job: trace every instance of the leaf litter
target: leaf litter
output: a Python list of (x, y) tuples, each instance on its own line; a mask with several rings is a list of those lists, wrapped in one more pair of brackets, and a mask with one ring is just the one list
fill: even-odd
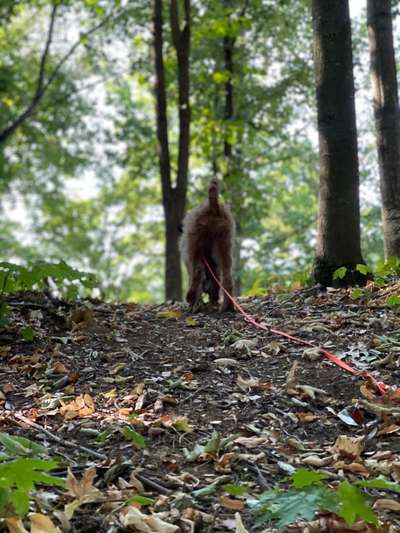
[[(317, 347), (305, 349), (289, 341), (255, 329), (238, 314), (219, 314), (207, 309), (193, 317), (183, 305), (114, 305), (96, 302), (85, 305), (51, 300), (38, 294), (24, 295), (24, 304), (13, 308), (13, 321), (0, 332), (0, 430), (11, 435), (29, 438), (46, 449), (50, 457), (60, 459), (58, 475), (66, 480), (66, 488), (56, 487), (35, 490), (27, 519), (7, 516), (8, 531), (69, 531), (86, 533), (136, 531), (185, 532), (276, 531), (274, 524), (255, 526), (255, 518), (246, 504), (246, 494), (256, 495), (273, 488), (300, 468), (309, 468), (327, 477), (328, 483), (368, 481), (384, 475), (386, 482), (366, 486), (382, 524), (381, 531), (400, 531), (399, 494), (387, 491), (389, 481), (398, 486), (400, 479), (400, 395), (396, 387), (400, 382), (400, 317), (395, 308), (385, 305), (388, 293), (395, 294), (399, 286), (373, 290), (371, 298), (355, 302), (350, 291), (298, 291), (285, 300), (276, 294), (263, 299), (241, 298), (242, 307), (266, 325), (314, 342)], [(379, 531), (375, 526), (358, 521), (352, 527), (344, 525), (337, 516), (322, 510), (315, 518), (288, 526), (287, 531), (363, 531)], [(379, 379), (393, 387), (386, 396), (380, 396), (368, 383), (339, 369), (321, 355), (320, 348), (328, 349), (359, 369), (379, 373)], [(33, 312), (39, 301), (41, 314)]]

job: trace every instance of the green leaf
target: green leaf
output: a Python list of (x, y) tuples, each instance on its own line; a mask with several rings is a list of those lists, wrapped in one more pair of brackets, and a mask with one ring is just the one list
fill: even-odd
[(342, 481), (337, 488), (337, 494), (340, 499), (340, 508), (338, 514), (345, 520), (348, 525), (352, 525), (358, 518), (363, 519), (366, 523), (378, 524), (378, 519), (376, 515), (369, 505), (369, 498), (361, 492), (358, 488), (347, 481)]
[(333, 280), (339, 279), (343, 279), (345, 276), (347, 272), (347, 267), (343, 266), (334, 271), (333, 276)]
[(252, 505), (259, 516), (255, 524), (261, 524), (273, 520), (278, 520), (278, 530), (282, 531), (284, 527), (301, 519), (309, 521), (313, 519), (316, 513), (323, 509), (333, 512), (337, 512), (339, 508), (338, 498), (334, 492), (323, 486), (312, 485), (300, 491), (295, 489), (291, 489), (285, 492), (273, 491), (266, 493), (260, 497), (260, 505)]
[(222, 84), (227, 82), (230, 78), (230, 73), (227, 71), (218, 71), (220, 72), (215, 72), (212, 77), (213, 81), (217, 83), (218, 84)]
[(133, 503), (137, 503), (143, 506), (151, 505), (153, 504), (155, 500), (151, 498), (145, 497), (140, 495), (136, 495), (131, 497), (125, 502), (125, 505), (129, 505)]
[(361, 274), (366, 275), (371, 272), (372, 272), (369, 266), (364, 264), (357, 264), (356, 267), (356, 271), (360, 272)]
[(26, 326), (20, 330), (21, 335), (24, 339), (25, 340), (30, 342), (33, 341), (34, 337), (34, 331), (32, 327), (30, 326)]
[(191, 493), (194, 498), (198, 498), (213, 494), (218, 490), (219, 486), (219, 482), (214, 482), (203, 488), (196, 490)]
[(363, 290), (361, 288), (357, 287), (352, 291), (351, 295), (351, 299), (355, 300), (361, 298), (363, 294)]
[(137, 448), (142, 449), (146, 447), (146, 443), (144, 437), (140, 434), (128, 426), (126, 426), (122, 429), (122, 433), (126, 440), (128, 440), (132, 442)]
[(355, 485), (366, 488), (378, 489), (382, 490), (386, 490), (400, 494), (400, 484), (390, 481), (386, 479), (382, 476), (374, 479), (357, 481)]
[(298, 469), (295, 473), (290, 476), (290, 480), (291, 479), (295, 488), (298, 489), (306, 487), (313, 485), (321, 485), (321, 480), (327, 479), (327, 475), (305, 469)]
[(225, 484), (227, 485), (223, 485), (224, 490), (229, 494), (235, 496), (239, 497), (244, 495), (247, 494), (248, 490), (247, 486), (241, 485)]
[(386, 305), (390, 307), (395, 307), (399, 305), (400, 305), (400, 296), (396, 295), (391, 295), (386, 299), (385, 304)]
[(43, 446), (32, 441), (24, 437), (12, 436), (7, 433), (0, 433), (0, 442), (6, 449), (10, 454), (23, 456), (36, 454), (47, 454), (48, 450)]
[(29, 492), (22, 490), (15, 490), (10, 493), (9, 500), (12, 504), (15, 510), (18, 515), (23, 516), (28, 513), (29, 509)]

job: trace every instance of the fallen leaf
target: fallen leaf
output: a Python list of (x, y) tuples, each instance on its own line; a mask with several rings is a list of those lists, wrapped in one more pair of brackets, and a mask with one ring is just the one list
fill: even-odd
[(385, 510), (389, 511), (400, 512), (400, 501), (398, 500), (388, 499), (382, 498), (375, 501), (373, 507), (378, 510)]
[(340, 453), (343, 456), (351, 458), (358, 458), (364, 450), (364, 445), (365, 437), (349, 437), (345, 435), (340, 435), (342, 436), (338, 436), (334, 445), (334, 449)]
[(250, 449), (266, 444), (268, 438), (264, 437), (252, 436), (254, 437), (239, 437), (234, 440), (234, 442), (243, 446)]
[(70, 495), (79, 498), (90, 496), (97, 496), (102, 493), (97, 488), (93, 486), (93, 482), (96, 476), (96, 469), (93, 465), (85, 471), (81, 479), (79, 480), (75, 477), (70, 468), (68, 468), (68, 473), (66, 481), (66, 486)]
[(296, 413), (297, 418), (303, 423), (309, 423), (319, 419), (320, 417), (317, 415), (313, 413), (309, 412), (300, 412)]
[(95, 412), (95, 404), (93, 398), (88, 394), (78, 396), (69, 403), (65, 404), (60, 400), (62, 405), (60, 408), (60, 414), (67, 419), (72, 419), (78, 417), (83, 417), (91, 415)]
[(379, 430), (377, 434), (378, 436), (386, 434), (391, 434), (396, 433), (400, 431), (400, 426), (396, 424), (389, 424), (391, 425), (384, 426)]
[(56, 374), (64, 374), (68, 373), (68, 371), (64, 364), (59, 361), (58, 361), (52, 365), (52, 372)]
[(126, 527), (134, 526), (138, 531), (146, 533), (174, 533), (179, 531), (179, 527), (168, 523), (162, 520), (155, 515), (147, 515), (143, 513), (138, 509), (134, 507), (130, 507), (126, 514), (121, 514), (120, 517), (121, 523)]
[(220, 502), (223, 507), (227, 509), (239, 511), (237, 510), (243, 510), (245, 505), (245, 502), (241, 500), (234, 499), (227, 496), (221, 496), (220, 498)]
[(30, 532), (24, 528), (22, 521), (18, 516), (13, 516), (5, 519), (9, 532), (10, 533), (28, 533)]
[(157, 317), (160, 318), (172, 319), (176, 319), (182, 316), (182, 311), (176, 310), (169, 310), (165, 311), (161, 311), (157, 313)]
[(355, 474), (359, 474), (364, 476), (367, 477), (370, 475), (370, 471), (364, 465), (360, 463), (354, 462), (348, 464), (343, 461), (337, 461), (331, 466), (334, 468), (338, 470), (342, 470), (349, 471)]
[(239, 513), (235, 513), (236, 525), (235, 533), (249, 533), (247, 529), (245, 528), (240, 514)]
[(214, 360), (214, 362), (217, 366), (221, 368), (228, 367), (237, 367), (238, 365), (238, 361), (232, 358), (218, 358)]
[(314, 347), (312, 348), (308, 348), (303, 350), (302, 358), (311, 361), (315, 361), (321, 359), (321, 352), (320, 347)]
[(5, 394), (9, 394), (10, 393), (15, 392), (16, 388), (15, 387), (12, 383), (7, 383), (2, 386), (2, 390)]
[(53, 524), (52, 520), (48, 516), (38, 513), (32, 513), (29, 515), (31, 528), (31, 533), (62, 533), (60, 529)]
[(297, 360), (295, 360), (292, 365), (288, 373), (286, 380), (286, 391), (288, 394), (295, 395), (297, 394), (296, 387), (297, 380), (296, 377), (296, 372), (299, 365)]
[(331, 464), (332, 462), (332, 457), (320, 457), (316, 455), (310, 455), (303, 458), (302, 458), (301, 462), (306, 465), (311, 466), (317, 467), (318, 468), (327, 466)]

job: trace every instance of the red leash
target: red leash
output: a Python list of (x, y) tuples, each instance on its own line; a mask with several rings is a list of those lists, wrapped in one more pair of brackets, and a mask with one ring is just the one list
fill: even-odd
[(234, 306), (245, 319), (248, 322), (257, 328), (265, 331), (288, 339), (298, 344), (318, 348), (322, 354), (338, 366), (350, 373), (357, 376), (361, 376), (368, 380), (382, 395), (387, 393), (390, 387), (382, 382), (377, 381), (368, 371), (359, 371), (340, 359), (335, 355), (327, 350), (317, 347), (312, 341), (308, 341), (291, 335), (286, 333), (266, 326), (256, 321), (253, 317), (246, 313), (237, 301), (222, 285), (214, 273), (205, 257), (203, 257), (203, 261), (210, 274), (225, 294), (230, 300)]

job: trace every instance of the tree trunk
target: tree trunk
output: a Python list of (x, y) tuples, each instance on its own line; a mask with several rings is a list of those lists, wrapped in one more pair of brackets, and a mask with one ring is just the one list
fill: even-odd
[(163, 206), (165, 219), (165, 292), (167, 300), (182, 300), (182, 278), (179, 245), (179, 231), (185, 211), (188, 175), (190, 132), (189, 77), (190, 26), (190, 0), (184, 0), (184, 6), (183, 23), (180, 22), (177, 0), (170, 0), (170, 19), (172, 38), (177, 55), (178, 65), (179, 145), (176, 184), (173, 185), (171, 175), (171, 163), (168, 132), (167, 103), (163, 54), (163, 13), (162, 0), (154, 0), (153, 28), (154, 34), (155, 69), (155, 85), (157, 132), (159, 151), (159, 163), (162, 191)]
[[(314, 275), (315, 281), (326, 286), (349, 285), (365, 281), (364, 277), (354, 270), (358, 263), (363, 263), (360, 242), (359, 180), (353, 70), (351, 31), (348, 0), (313, 0), (312, 4), (318, 119), (320, 169), (320, 183), (318, 231)], [(347, 267), (346, 276), (341, 280), (334, 281), (332, 275), (335, 270), (343, 266)]]
[(400, 256), (400, 120), (395, 56), (394, 51), (391, 6), (391, 0), (367, 0), (367, 6), (369, 46), (374, 105), (374, 111), (379, 162), (380, 179), (385, 257)]
[[(233, 83), (234, 69), (234, 53), (235, 37), (224, 35), (223, 41), (224, 69), (229, 75), (224, 85), (224, 116), (225, 126), (228, 127), (225, 136), (223, 150), (226, 169), (224, 174), (224, 178), (229, 183), (230, 177), (238, 172), (238, 162), (233, 152), (232, 144), (228, 142), (230, 122), (234, 120), (235, 116), (234, 107), (234, 87)], [(242, 241), (241, 236), (241, 228), (238, 220), (236, 223), (236, 232), (233, 263), (234, 267), (234, 291), (235, 295), (240, 295), (241, 291), (241, 245)], [(224, 0), (224, 6), (227, 10), (231, 8), (231, 0)], [(231, 197), (235, 205), (236, 189), (231, 192)], [(234, 186), (233, 179), (229, 185)]]

